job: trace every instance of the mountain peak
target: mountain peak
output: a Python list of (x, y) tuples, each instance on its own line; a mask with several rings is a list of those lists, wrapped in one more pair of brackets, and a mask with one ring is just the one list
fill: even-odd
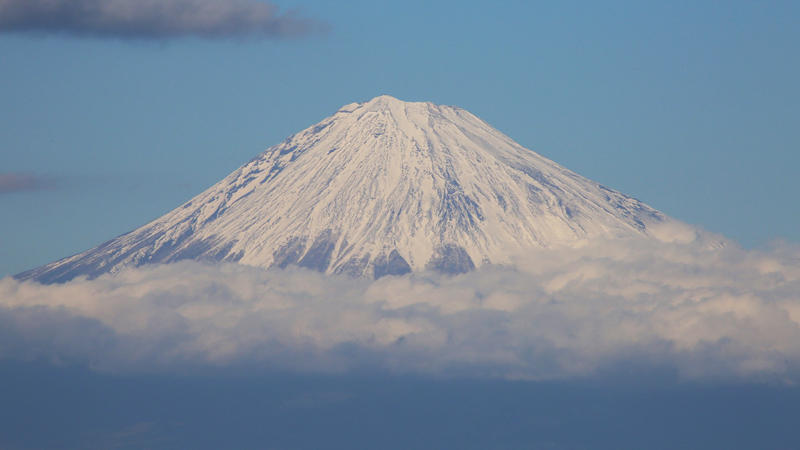
[(386, 94), (382, 94), (373, 98), (365, 103), (367, 105), (380, 105), (399, 104), (403, 104), (408, 103)]
[(403, 101), (389, 95), (381, 95), (359, 105), (366, 111), (384, 111), (392, 113), (397, 113), (412, 108), (418, 109), (427, 105), (434, 106), (434, 105), (428, 102), (411, 102)]
[(405, 102), (383, 94), (367, 102), (345, 105), (335, 114), (272, 147), (185, 204), (149, 224), (88, 251), (19, 275), (47, 282), (65, 281), (79, 275), (95, 276), (127, 267), (189, 259), (236, 262), (263, 267), (284, 267), (295, 265), (329, 273), (376, 277), (425, 270), (461, 273), (485, 264), (511, 264), (516, 252), (555, 245), (579, 245), (589, 239), (637, 236), (660, 238), (665, 227), (691, 238), (695, 230), (630, 197), (592, 182), (525, 148), (465, 110), (422, 102)]
[(372, 111), (389, 110), (393, 108), (403, 108), (415, 102), (405, 102), (389, 95), (383, 94), (364, 102), (356, 102), (344, 105), (337, 112), (352, 112), (358, 109), (362, 109)]

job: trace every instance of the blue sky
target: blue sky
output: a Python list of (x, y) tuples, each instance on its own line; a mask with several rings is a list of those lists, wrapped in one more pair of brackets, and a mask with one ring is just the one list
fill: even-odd
[(798, 2), (541, 2), (275, 1), (283, 9), (298, 9), (297, 15), (324, 23), (329, 30), (298, 38), (103, 38), (41, 33), (0, 33), (0, 173), (35, 175), (43, 188), (0, 193), (0, 275), (15, 273), (85, 249), (146, 223), (217, 181), (267, 147), (334, 112), (341, 105), (387, 93), (405, 100), (426, 100), (464, 107), (526, 146), (590, 178), (634, 196), (675, 217), (724, 234), (750, 247), (778, 238), (800, 241), (799, 177), (800, 99), (800, 31)]

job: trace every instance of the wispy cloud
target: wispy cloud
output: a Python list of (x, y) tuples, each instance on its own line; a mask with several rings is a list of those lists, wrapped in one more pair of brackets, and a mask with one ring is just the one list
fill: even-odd
[(43, 177), (27, 173), (0, 173), (0, 195), (9, 193), (27, 191), (37, 190), (50, 187), (53, 185), (53, 180)]
[(102, 370), (183, 370), (187, 367), (259, 367), (320, 372), (358, 371), (363, 367), (399, 373), (538, 379), (596, 376), (621, 367), (657, 368), (690, 379), (722, 378), (800, 382), (800, 248), (784, 247), (770, 253), (737, 249), (707, 250), (688, 246), (634, 241), (624, 245), (599, 243), (580, 249), (546, 250), (520, 258), (515, 269), (494, 267), (454, 277), (429, 274), (356, 281), (298, 269), (271, 271), (233, 264), (212, 266), (188, 262), (128, 270), (89, 281), (80, 279), (63, 285), (43, 285), (6, 278), (0, 281), (0, 358), (34, 358), (58, 361), (82, 361)]
[(301, 36), (324, 29), (323, 25), (315, 21), (290, 13), (281, 14), (275, 5), (257, 0), (0, 0), (0, 32), (35, 32), (60, 33), (86, 36), (147, 39), (160, 39), (189, 36), (208, 38), (233, 37), (254, 37), (269, 38)]

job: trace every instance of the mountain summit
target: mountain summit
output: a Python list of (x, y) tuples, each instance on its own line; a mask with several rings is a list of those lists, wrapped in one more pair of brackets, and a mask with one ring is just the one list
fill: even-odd
[(296, 265), (328, 273), (375, 277), (425, 270), (460, 273), (485, 264), (508, 264), (515, 251), (559, 245), (578, 245), (591, 239), (642, 236), (671, 241), (677, 234), (693, 240), (696, 230), (670, 218), (639, 201), (580, 176), (522, 146), (464, 109), (423, 102), (405, 102), (383, 95), (364, 103), (348, 104), (329, 117), (270, 148), (190, 201), (148, 224), (87, 251), (18, 275), (44, 282), (62, 282), (82, 275), (93, 277), (127, 267), (189, 259), (234, 262), (264, 267)]

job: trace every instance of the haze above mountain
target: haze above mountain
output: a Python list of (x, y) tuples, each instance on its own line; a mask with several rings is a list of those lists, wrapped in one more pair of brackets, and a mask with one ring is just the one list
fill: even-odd
[(87, 251), (23, 273), (16, 277), (49, 283), (67, 281), (78, 276), (94, 277), (149, 263), (167, 263), (185, 259), (234, 262), (267, 268), (295, 265), (332, 274), (375, 277), (427, 270), (461, 274), (485, 264), (512, 265), (514, 255), (527, 249), (582, 245), (593, 239), (651, 238), (663, 241), (691, 242), (706, 239), (701, 231), (672, 218), (631, 197), (591, 181), (522, 146), (464, 109), (425, 102), (405, 102), (383, 95), (364, 103), (346, 104), (333, 115), (275, 145), (183, 205), (148, 224)]

